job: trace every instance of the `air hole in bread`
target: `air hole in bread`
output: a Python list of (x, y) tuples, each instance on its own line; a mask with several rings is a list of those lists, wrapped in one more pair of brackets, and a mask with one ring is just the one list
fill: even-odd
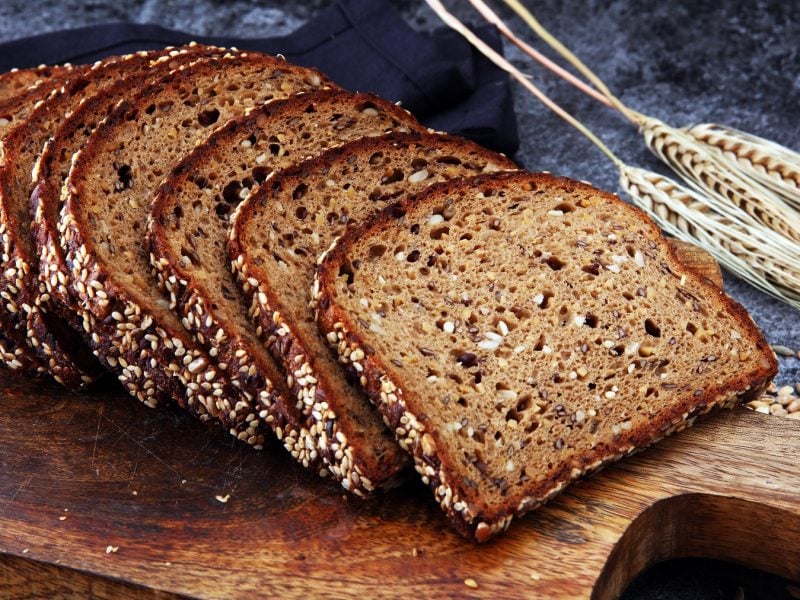
[(380, 181), (381, 185), (387, 185), (397, 183), (404, 180), (404, 174), (402, 170), (398, 168), (395, 168), (383, 176)]
[(128, 165), (121, 165), (116, 170), (118, 179), (115, 185), (115, 189), (118, 191), (133, 187), (133, 175), (132, 168)]
[(450, 230), (449, 226), (443, 226), (431, 229), (430, 235), (431, 239), (438, 240), (442, 239), (443, 237), (448, 235)]
[(575, 211), (577, 207), (573, 203), (569, 202), (562, 202), (555, 206), (552, 210), (561, 212), (565, 214)]
[(197, 119), (198, 123), (203, 127), (207, 127), (217, 122), (220, 116), (220, 111), (217, 109), (212, 109), (210, 110), (204, 111), (198, 114)]

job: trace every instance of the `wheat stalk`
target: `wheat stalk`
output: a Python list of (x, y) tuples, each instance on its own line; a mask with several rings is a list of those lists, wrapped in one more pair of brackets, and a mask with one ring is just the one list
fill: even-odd
[[(585, 93), (596, 99), (598, 95), (604, 96), (604, 103), (615, 108), (639, 127), (649, 147), (690, 185), (719, 198), (724, 197), (793, 240), (800, 240), (800, 155), (774, 142), (719, 125), (703, 124), (677, 129), (629, 108), (609, 90), (602, 80), (552, 34), (517, 0), (504, 0), (537, 35), (561, 55), (598, 89), (593, 89), (559, 67), (555, 69), (552, 62), (515, 36), (506, 25), (498, 26), (502, 21), (482, 0), (470, 0), (471, 4), (489, 21), (497, 25), (506, 37), (534, 59)], [(691, 164), (692, 168), (675, 168), (682, 164)], [(675, 159), (679, 154), (687, 163)], [(663, 138), (668, 138), (671, 144), (665, 144)]]
[[(696, 183), (694, 188), (683, 186), (659, 174), (625, 164), (595, 135), (584, 125), (550, 99), (526, 76), (501, 55), (486, 44), (446, 9), (439, 0), (425, 0), (428, 4), (447, 25), (456, 30), (496, 65), (507, 72), (550, 109), (594, 143), (619, 169), (621, 186), (630, 196), (635, 204), (650, 215), (666, 232), (680, 239), (701, 245), (729, 270), (759, 289), (795, 307), (800, 308), (800, 257), (791, 241), (771, 229), (757, 216), (742, 210), (725, 194), (709, 197)], [(643, 115), (631, 111), (630, 118), (643, 119)], [(688, 155), (684, 154), (675, 160), (681, 165)], [(667, 139), (665, 133), (657, 138), (662, 141)], [(671, 142), (660, 147), (675, 146)]]

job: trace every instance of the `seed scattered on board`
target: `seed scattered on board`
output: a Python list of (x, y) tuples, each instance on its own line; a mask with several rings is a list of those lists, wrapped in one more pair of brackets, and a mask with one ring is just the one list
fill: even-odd
[(468, 587), (473, 588), (471, 589), (476, 589), (479, 587), (477, 582), (473, 579), (472, 578), (468, 578), (464, 580), (464, 584)]
[(228, 494), (224, 496), (220, 495), (215, 495), (215, 499), (221, 503), (226, 503), (228, 502), (230, 498), (230, 494)]
[(787, 417), (794, 419), (800, 419), (800, 381), (795, 386), (785, 385), (779, 388), (772, 383), (765, 393), (759, 398), (748, 403), (747, 407), (764, 414)]
[(106, 554), (117, 553), (119, 549), (119, 547), (118, 546), (108, 545), (105, 551)]

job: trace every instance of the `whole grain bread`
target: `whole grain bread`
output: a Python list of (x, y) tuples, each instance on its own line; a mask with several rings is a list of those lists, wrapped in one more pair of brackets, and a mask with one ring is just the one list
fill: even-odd
[(68, 74), (71, 69), (69, 66), (58, 66), (40, 65), (42, 66), (25, 69), (14, 69), (4, 73), (0, 73), (0, 103), (9, 98), (22, 94), (30, 88), (40, 84), (50, 79)]
[(39, 280), (38, 254), (31, 229), (31, 200), (34, 184), (31, 174), (46, 142), (64, 120), (86, 99), (103, 91), (127, 75), (148, 72), (154, 61), (170, 58), (174, 51), (170, 50), (141, 52), (121, 57), (112, 57), (94, 64), (91, 68), (64, 79), (62, 86), (37, 105), (27, 117), (3, 137), (4, 161), (0, 169), (0, 222), (6, 227), (7, 235), (3, 237), (3, 252), (15, 265), (5, 270), (0, 278), (0, 290), (9, 292), (13, 299), (7, 302), (15, 308), (14, 314), (20, 321), (15, 327), (25, 329), (28, 343), (54, 379), (69, 388), (78, 388), (93, 382), (105, 372), (83, 341), (77, 319), (67, 321), (48, 311), (49, 294)]
[(250, 305), (249, 313), (265, 343), (283, 366), (294, 397), (302, 400), (312, 446), (342, 456), (332, 467), (347, 488), (361, 486), (368, 490), (375, 484), (375, 476), (386, 477), (403, 462), (397, 459), (398, 448), (377, 412), (373, 410), (356, 384), (361, 374), (342, 370), (318, 333), (309, 304), (311, 286), (316, 259), (349, 224), (359, 222), (400, 195), (444, 179), (505, 168), (514, 168), (514, 164), (506, 158), (462, 139), (439, 134), (417, 133), (396, 133), (354, 141), (275, 174), (244, 202), (237, 211), (230, 236), (230, 255), (240, 283)]
[[(230, 215), (246, 195), (273, 172), (346, 141), (396, 131), (425, 131), (423, 127), (406, 111), (373, 95), (329, 89), (273, 101), (223, 126), (183, 160), (161, 186), (150, 211), (149, 236), (152, 263), (170, 299), (170, 306), (180, 316), (185, 327), (204, 345), (234, 386), (268, 406), (271, 381), (284, 381), (286, 376), (256, 334), (256, 328), (246, 316), (246, 304), (231, 273), (225, 250)], [(335, 477), (342, 474), (341, 461), (329, 446), (317, 446), (308, 431), (314, 426), (305, 413), (307, 408), (288, 393), (275, 398), (274, 410), (281, 414), (276, 424), (276, 433), (293, 457), (307, 467)], [(390, 439), (387, 447), (381, 435), (376, 442), (368, 437), (366, 447), (353, 449), (356, 454), (367, 452), (380, 459), (381, 473), (361, 473), (375, 486), (383, 485), (409, 460)], [(348, 481), (351, 492), (362, 494), (370, 491)]]
[[(42, 373), (46, 371), (46, 363), (40, 360), (27, 342), (27, 331), (24, 318), (20, 315), (21, 305), (16, 301), (17, 291), (12, 282), (10, 288), (0, 290), (0, 296), (3, 300), (0, 304), (0, 328), (3, 334), (0, 343), (0, 356), (5, 364), (13, 370), (30, 374)], [(79, 75), (90, 67), (64, 67), (59, 73), (20, 93), (0, 100), (0, 165), (5, 164), (5, 148), (4, 139), (6, 135), (24, 121), (35, 109), (37, 105), (56, 93), (63, 84), (65, 77)], [(2, 262), (3, 277), (12, 274), (23, 273), (23, 280), (27, 282), (23, 264), (17, 264), (16, 256), (4, 251)], [(12, 243), (13, 230), (9, 230), (7, 223), (0, 222), (0, 247), (7, 249)]]
[[(131, 98), (149, 84), (181, 66), (206, 57), (222, 56), (228, 50), (193, 44), (149, 54), (152, 59), (147, 68), (128, 73), (101, 92), (85, 99), (69, 115), (45, 145), (34, 169), (35, 188), (31, 196), (32, 223), (33, 237), (37, 248), (39, 272), (39, 289), (38, 304), (45, 312), (82, 333), (93, 352), (108, 367), (117, 368), (119, 356), (111, 348), (95, 345), (100, 340), (99, 329), (106, 329), (105, 337), (112, 335), (112, 329), (106, 324), (93, 318), (90, 312), (79, 310), (68, 283), (70, 275), (60, 243), (58, 225), (62, 205), (61, 192), (68, 175), (72, 158), (101, 121), (109, 115), (120, 100)], [(151, 384), (145, 393), (139, 386), (124, 382), (132, 393), (149, 404), (167, 400), (168, 396), (158, 391), (157, 386)], [(33, 322), (34, 335), (46, 335), (39, 328), (38, 322)], [(129, 363), (132, 357), (122, 356)]]
[(320, 328), (332, 339), (342, 359), (363, 373), (366, 389), (394, 430), (400, 444), (413, 455), (417, 470), (461, 533), (482, 542), (506, 528), (513, 519), (556, 495), (570, 482), (689, 425), (702, 413), (758, 396), (777, 370), (775, 356), (743, 308), (679, 261), (654, 224), (642, 212), (591, 186), (554, 176), (518, 172), (450, 182), (399, 203), (343, 236), (322, 261), (316, 281)]
[(268, 100), (318, 88), (327, 82), (318, 71), (293, 66), (280, 59), (251, 53), (241, 53), (217, 59), (202, 59), (165, 76), (129, 101), (123, 101), (92, 134), (81, 151), (75, 156), (65, 190), (67, 197), (59, 227), (73, 288), (84, 312), (109, 325), (110, 332), (93, 330), (97, 347), (112, 348), (122, 356), (142, 350), (142, 357), (117, 368), (129, 386), (144, 394), (155, 377), (167, 377), (160, 389), (197, 414), (207, 413), (218, 419), (238, 438), (260, 447), (265, 433), (257, 414), (264, 409), (232, 387), (203, 347), (185, 330), (158, 289), (144, 241), (148, 209), (160, 182), (191, 148), (230, 118)]
[[(25, 322), (18, 325), (25, 328), (28, 343), (47, 368), (47, 372), (66, 387), (77, 388), (91, 383), (106, 372), (100, 365), (83, 339), (83, 323), (75, 312), (54, 310), (56, 299), (40, 277), (39, 253), (36, 242), (39, 234), (31, 223), (40, 204), (34, 184), (41, 176), (39, 161), (43, 148), (63, 123), (89, 98), (112, 91), (110, 102), (119, 100), (110, 88), (129, 77), (136, 77), (127, 84), (140, 85), (156, 73), (164, 74), (185, 60), (214, 53), (219, 54), (221, 50), (191, 45), (182, 48), (138, 53), (101, 60), (86, 71), (64, 79), (63, 85), (35, 108), (25, 120), (8, 132), (4, 139), (5, 161), (0, 171), (0, 221), (8, 225), (9, 234), (5, 240), (10, 245), (3, 250), (16, 261), (15, 268), (5, 272), (0, 283), (7, 291), (11, 285), (16, 291), (13, 302), (17, 308), (16, 316)], [(81, 132), (88, 136), (89, 123), (81, 123)], [(75, 149), (61, 157), (66, 165)]]

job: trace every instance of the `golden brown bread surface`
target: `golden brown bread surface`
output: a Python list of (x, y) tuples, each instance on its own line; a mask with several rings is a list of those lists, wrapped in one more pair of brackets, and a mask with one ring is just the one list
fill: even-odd
[(613, 196), (580, 183), (543, 174), (513, 173), (489, 175), (435, 186), (417, 197), (406, 199), (343, 236), (321, 264), (316, 289), (320, 326), (344, 360), (363, 374), (368, 393), (391, 424), (402, 447), (414, 456), (417, 470), (458, 530), (482, 542), (506, 528), (513, 519), (557, 494), (569, 482), (688, 425), (697, 415), (759, 394), (778, 368), (769, 346), (742, 307), (680, 263), (656, 227), (644, 214)]
[(303, 400), (303, 410), (310, 422), (310, 438), (317, 447), (331, 446), (335, 454), (343, 453), (339, 474), (346, 486), (372, 488), (380, 480), (398, 471), (406, 458), (377, 414), (354, 384), (360, 373), (343, 371), (318, 333), (312, 311), (307, 307), (316, 259), (346, 227), (359, 222), (409, 190), (426, 188), (431, 182), (515, 166), (510, 160), (468, 141), (443, 134), (395, 133), (357, 140), (278, 173), (239, 206), (231, 229), (230, 252), (240, 283), (250, 305), (250, 315), (277, 360), (284, 366), (294, 396)]
[[(284, 373), (265, 345), (247, 314), (247, 306), (231, 273), (225, 249), (231, 215), (241, 201), (271, 173), (350, 140), (395, 131), (425, 131), (423, 127), (404, 109), (370, 94), (355, 94), (339, 89), (328, 89), (272, 101), (225, 125), (190, 153), (163, 183), (150, 210), (149, 233), (151, 261), (170, 299), (170, 304), (190, 332), (212, 353), (233, 385), (255, 398), (268, 395), (267, 381), (292, 379), (295, 368)], [(362, 444), (355, 435), (348, 437), (354, 462), (363, 463), (362, 454), (370, 457), (377, 469), (362, 469), (359, 484), (345, 478), (341, 466), (346, 456), (332, 447), (336, 440), (328, 438), (326, 444), (311, 433), (315, 425), (304, 404), (292, 394), (275, 397), (276, 409), (282, 416), (281, 422), (271, 421), (285, 448), (302, 465), (346, 482), (347, 489), (358, 494), (368, 494), (367, 481), (378, 487), (394, 480), (397, 470), (408, 464), (407, 456), (398, 450), (392, 439), (379, 431), (375, 440), (365, 431)]]
[[(270, 409), (239, 393), (226, 379), (209, 354), (188, 334), (163, 297), (152, 274), (145, 239), (148, 208), (161, 181), (187, 152), (230, 118), (243, 114), (245, 110), (268, 100), (318, 88), (328, 83), (319, 72), (291, 65), (278, 58), (245, 52), (199, 61), (183, 67), (149, 86), (134, 99), (123, 102), (95, 131), (75, 158), (66, 187), (67, 196), (59, 231), (76, 298), (97, 347), (129, 357), (115, 367), (130, 392), (151, 405), (159, 389), (203, 418), (218, 420), (235, 436), (256, 446), (263, 444), (265, 427), (259, 412)], [(99, 331), (93, 330), (92, 321), (102, 321), (110, 327)]]

